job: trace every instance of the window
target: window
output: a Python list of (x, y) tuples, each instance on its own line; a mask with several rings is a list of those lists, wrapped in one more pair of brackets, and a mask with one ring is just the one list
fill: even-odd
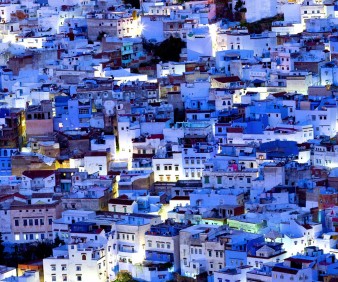
[(79, 114), (89, 114), (89, 109), (79, 109)]
[(81, 271), (81, 265), (77, 265), (76, 267), (76, 271)]
[(86, 254), (82, 254), (82, 260), (86, 260)]
[(56, 275), (54, 273), (52, 276), (52, 281), (56, 281)]
[(44, 225), (44, 219), (40, 219), (40, 225)]
[(56, 265), (51, 265), (51, 271), (56, 271)]
[(62, 281), (69, 281), (67, 279), (67, 275), (65, 274), (63, 274), (62, 277)]
[(222, 184), (222, 177), (221, 176), (217, 176), (217, 184)]
[(17, 219), (15, 219), (15, 226), (19, 226), (19, 220)]
[(77, 275), (77, 281), (82, 281), (82, 276), (81, 275)]
[(33, 219), (29, 219), (29, 226), (33, 226)]
[(62, 271), (66, 271), (67, 270), (67, 266), (68, 265), (65, 264), (61, 265), (61, 269)]
[(35, 219), (34, 222), (36, 226), (39, 225), (39, 220), (37, 219)]
[(52, 225), (52, 218), (50, 218), (48, 219), (49, 225)]
[(205, 184), (209, 184), (210, 182), (209, 176), (205, 176), (204, 179)]

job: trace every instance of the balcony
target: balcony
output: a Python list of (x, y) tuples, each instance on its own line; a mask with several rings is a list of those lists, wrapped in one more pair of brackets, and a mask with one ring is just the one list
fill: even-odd
[(149, 263), (145, 262), (142, 266), (148, 268), (149, 271), (165, 271), (174, 266), (172, 262), (162, 263), (152, 263), (154, 262)]
[(129, 259), (120, 257), (119, 262), (119, 263), (126, 264), (132, 264), (132, 259), (128, 258)]
[(174, 259), (173, 255), (172, 253), (168, 253), (155, 251), (146, 251), (146, 261), (159, 262), (168, 263), (173, 261)]
[(137, 252), (135, 250), (134, 247), (130, 247), (124, 246), (126, 247), (122, 247), (119, 249), (119, 253), (123, 253), (132, 254)]

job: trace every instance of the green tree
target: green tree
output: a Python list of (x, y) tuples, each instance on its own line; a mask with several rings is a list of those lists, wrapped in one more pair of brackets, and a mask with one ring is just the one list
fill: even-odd
[(106, 33), (102, 31), (98, 33), (100, 34), (97, 36), (97, 41), (102, 41), (102, 40)]
[(234, 10), (238, 12), (240, 11), (243, 5), (243, 2), (241, 0), (237, 0), (236, 4), (235, 5)]
[(125, 0), (123, 1), (126, 6), (128, 4), (131, 5), (133, 8), (140, 9), (140, 1), (138, 0)]
[(171, 36), (171, 37), (165, 40), (159, 44), (155, 50), (155, 55), (159, 57), (162, 61), (166, 62), (167, 61), (179, 61), (182, 48), (186, 46), (184, 42), (179, 38), (175, 38)]
[(135, 280), (133, 279), (131, 274), (127, 272), (119, 272), (117, 275), (115, 282), (134, 282)]
[(58, 234), (57, 234), (55, 239), (54, 242), (54, 246), (57, 247), (61, 245), (65, 245), (65, 242), (59, 238)]

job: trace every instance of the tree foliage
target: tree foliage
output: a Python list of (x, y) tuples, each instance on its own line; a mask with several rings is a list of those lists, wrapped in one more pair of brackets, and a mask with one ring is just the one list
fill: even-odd
[(240, 0), (237, 0), (236, 4), (235, 5), (234, 10), (238, 12), (241, 11), (242, 8), (244, 4), (244, 2)]
[(51, 241), (38, 241), (30, 243), (15, 244), (12, 250), (4, 253), (3, 258), (6, 263), (5, 264), (12, 267), (17, 267), (18, 264), (22, 263), (26, 263), (30, 261), (36, 260), (40, 260), (51, 256), (53, 248), (60, 245), (61, 241), (55, 243), (59, 244), (57, 245)]
[(132, 275), (128, 272), (119, 272), (116, 277), (115, 282), (132, 282), (136, 281), (132, 278)]
[(124, 0), (124, 4), (128, 5), (126, 4), (128, 4), (132, 6), (133, 8), (140, 9), (140, 1), (138, 0)]
[(273, 22), (278, 21), (283, 21), (284, 19), (284, 15), (280, 14), (276, 15), (276, 16), (268, 18), (264, 18), (258, 21), (250, 23), (245, 23), (247, 22), (242, 23), (242, 26), (244, 26), (248, 29), (249, 33), (254, 33), (259, 34), (266, 30), (271, 30), (272, 24)]
[(100, 32), (99, 33), (97, 37), (97, 41), (102, 41), (102, 40), (106, 33), (102, 31)]
[(157, 44), (157, 48), (155, 48), (155, 56), (158, 56), (163, 62), (172, 61), (179, 61), (180, 57), (181, 50), (186, 46), (184, 42), (179, 38), (175, 38), (171, 36), (171, 37), (165, 40), (158, 45)]

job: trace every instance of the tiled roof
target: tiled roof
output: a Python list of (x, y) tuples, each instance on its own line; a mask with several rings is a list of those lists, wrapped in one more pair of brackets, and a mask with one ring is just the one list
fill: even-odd
[(172, 200), (190, 200), (190, 197), (188, 196), (176, 196), (171, 199)]
[(32, 198), (52, 198), (54, 194), (55, 193), (33, 193), (32, 196)]
[(15, 197), (20, 198), (26, 200), (27, 198), (19, 193), (13, 193), (15, 194), (4, 195), (0, 195), (0, 202), (5, 201), (7, 200)]
[(101, 156), (107, 156), (107, 152), (96, 151), (93, 151), (85, 153), (85, 156), (91, 156), (89, 157), (94, 156), (92, 157)]
[(272, 271), (279, 272), (283, 273), (292, 274), (294, 275), (298, 273), (299, 270), (297, 269), (282, 267), (278, 266), (274, 266), (276, 267), (273, 267)]
[(31, 179), (40, 178), (45, 178), (50, 176), (56, 173), (52, 170), (28, 170), (26, 171), (25, 171), (21, 174)]
[(237, 76), (233, 76), (229, 77), (221, 77), (215, 78), (213, 79), (220, 83), (226, 83), (239, 82), (242, 80)]
[(134, 202), (133, 200), (125, 199), (121, 199), (115, 198), (117, 199), (113, 199), (109, 200), (109, 204), (118, 205), (127, 205), (129, 206), (133, 204)]
[(153, 134), (149, 136), (148, 135), (147, 139), (162, 139), (160, 140), (164, 139), (164, 135), (162, 134)]
[(234, 128), (236, 127), (229, 127), (226, 129), (228, 133), (241, 133), (243, 132), (243, 128), (239, 127)]

